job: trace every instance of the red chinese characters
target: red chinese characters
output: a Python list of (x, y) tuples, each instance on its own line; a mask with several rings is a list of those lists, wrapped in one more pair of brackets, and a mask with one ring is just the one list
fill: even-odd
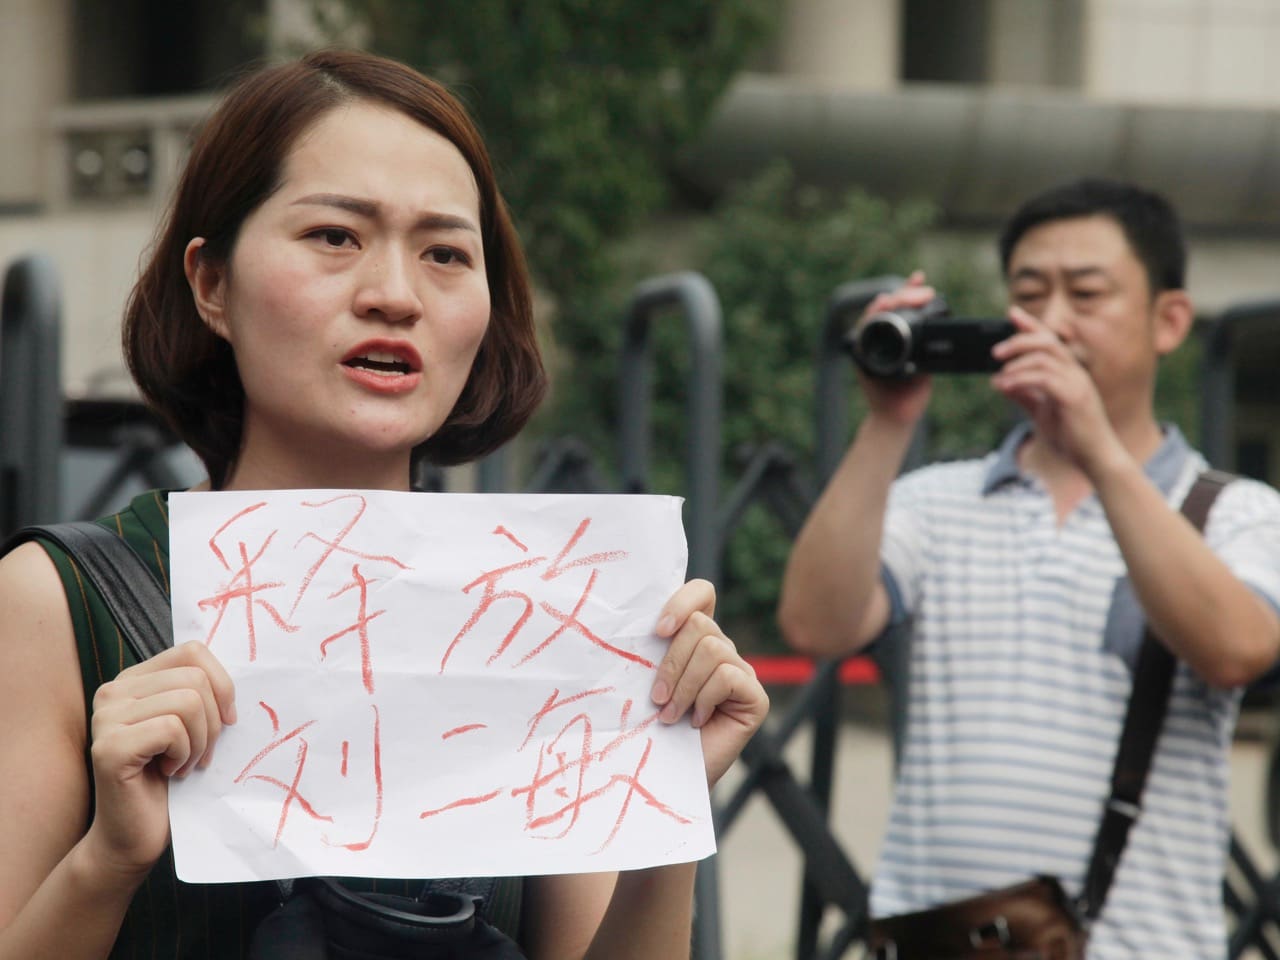
[[(368, 494), (245, 497), (208, 525), (202, 548), (211, 572), (192, 594), (205, 642), (236, 663), (237, 694), (256, 706), (235, 727), (235, 752), (221, 768), (227, 793), (266, 848), (288, 850), (290, 869), (314, 854), (331, 867), (316, 872), (357, 874), (374, 848), (394, 857), (417, 835), (473, 829), (478, 815), (543, 849), (562, 846), (578, 855), (608, 851), (628, 824), (641, 831), (692, 823), (689, 798), (660, 775), (664, 736), (656, 710), (634, 708), (656, 669), (650, 628), (624, 605), (635, 592), (633, 554), (590, 515), (563, 513), (536, 523), (488, 518), (460, 536), (466, 517), (450, 517), (450, 533), (405, 535)], [(332, 856), (360, 855), (334, 870)]]

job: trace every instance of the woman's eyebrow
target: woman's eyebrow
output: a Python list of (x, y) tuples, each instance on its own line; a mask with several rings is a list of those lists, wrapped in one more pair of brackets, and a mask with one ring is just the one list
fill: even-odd
[(337, 194), (325, 193), (318, 193), (305, 196), (293, 201), (291, 205), (315, 205), (333, 207), (369, 218), (376, 218), (380, 211), (380, 207), (375, 201)]
[[(377, 219), (381, 215), (382, 207), (378, 202), (368, 199), (329, 193), (318, 193), (304, 196), (293, 201), (291, 205), (315, 205), (333, 207), (370, 219)], [(441, 229), (464, 230), (479, 233), (479, 227), (469, 218), (441, 213), (426, 213), (419, 217), (414, 223), (415, 229)]]

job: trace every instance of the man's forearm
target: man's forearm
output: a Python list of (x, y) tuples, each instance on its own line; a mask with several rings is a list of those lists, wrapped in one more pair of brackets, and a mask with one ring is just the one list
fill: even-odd
[(873, 639), (887, 621), (888, 605), (879, 580), (879, 553), (890, 486), (900, 470), (912, 437), (911, 427), (872, 416), (864, 420), (853, 443), (812, 510), (794, 544), (784, 576), (779, 607), (779, 623), (788, 642), (797, 649), (812, 655), (835, 655), (854, 651)]
[(1209, 684), (1221, 687), (1240, 686), (1253, 680), (1269, 667), (1280, 650), (1280, 625), (1273, 611), (1249, 588), (1237, 579), (1186, 519), (1170, 505), (1134, 460), (1118, 458), (1096, 470), (1093, 482), (1124, 560), (1133, 589), (1155, 634)]

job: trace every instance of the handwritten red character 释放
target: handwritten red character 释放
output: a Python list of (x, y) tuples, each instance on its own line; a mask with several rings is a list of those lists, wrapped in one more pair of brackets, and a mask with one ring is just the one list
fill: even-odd
[(357, 634), (358, 638), (364, 689), (370, 694), (374, 693), (374, 681), (371, 648), (368, 624), (387, 611), (383, 609), (368, 612), (368, 585), (376, 581), (362, 575), (358, 563), (352, 566), (352, 580), (330, 595), (329, 599), (335, 599), (339, 596), (352, 590), (357, 591), (358, 601), (358, 611), (353, 623), (329, 635), (320, 642), (320, 650), (322, 657), (327, 654), (328, 647), (332, 642), (352, 633)]
[(217, 615), (205, 638), (206, 645), (211, 646), (223, 623), (225, 615), (232, 604), (242, 604), (249, 660), (254, 661), (257, 656), (257, 622), (254, 609), (261, 607), (277, 627), (286, 632), (295, 632), (298, 628), (289, 623), (274, 605), (260, 594), (285, 587), (279, 580), (255, 581), (254, 566), (261, 562), (279, 530), (271, 530), (255, 548), (251, 557), (249, 545), (242, 539), (236, 539), (232, 553), (239, 558), (239, 566), (233, 569), (222, 542), (237, 522), (266, 506), (266, 502), (259, 502), (239, 511), (218, 528), (208, 542), (208, 546), (224, 569), (232, 574), (231, 579), (210, 596), (197, 602), (201, 610), (214, 609)]
[[(584, 622), (581, 615), (596, 585), (601, 565), (625, 559), (628, 554), (623, 550), (596, 551), (571, 559), (569, 555), (589, 529), (592, 519), (583, 518), (555, 558), (539, 555), (488, 570), (461, 588), (465, 594), (483, 588), (477, 606), (451, 641), (441, 658), (440, 673), (444, 672), (457, 647), (501, 601), (514, 601), (519, 613), (486, 662), (491, 665), (500, 658), (528, 625), (537, 608), (553, 623), (549, 633), (539, 638), (514, 665), (521, 666), (536, 657), (564, 635), (574, 633), (601, 648), (628, 661), (651, 668), (655, 665), (643, 656), (610, 643)], [(587, 568), (585, 582), (570, 611), (563, 611), (545, 600), (536, 601), (526, 589), (509, 588), (499, 589), (500, 582), (523, 571), (531, 571), (545, 563), (545, 567), (533, 583), (556, 580), (573, 570)], [(500, 525), (492, 533), (504, 538), (525, 554), (530, 549), (505, 527)]]
[(393, 556), (362, 551), (346, 545), (346, 541), (367, 511), (367, 497), (356, 493), (346, 493), (321, 501), (302, 501), (302, 506), (311, 510), (319, 510), (336, 504), (350, 502), (354, 510), (331, 540), (314, 531), (305, 532), (294, 544), (296, 550), (305, 542), (313, 542), (320, 545), (319, 555), (304, 573), (290, 609), (291, 615), (295, 612), (322, 567), (335, 553), (372, 563), (386, 563), (402, 570), (410, 569), (402, 562)]

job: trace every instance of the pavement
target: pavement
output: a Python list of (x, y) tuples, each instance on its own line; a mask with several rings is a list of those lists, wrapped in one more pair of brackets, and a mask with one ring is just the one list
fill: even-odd
[[(794, 960), (801, 887), (801, 861), (797, 850), (768, 801), (757, 792), (728, 831), (720, 838), (719, 877), (721, 896), (722, 960)], [(892, 750), (880, 699), (870, 687), (847, 689), (839, 729), (832, 810), (832, 829), (864, 880), (869, 878), (887, 818), (892, 780)], [(1232, 753), (1231, 813), (1236, 834), (1265, 877), (1276, 871), (1277, 855), (1269, 840), (1265, 819), (1265, 785), (1271, 748), (1277, 732), (1272, 713), (1249, 712), (1243, 717)], [(803, 780), (807, 776), (810, 742), (808, 726), (797, 732), (785, 751), (790, 768)], [(774, 704), (772, 722), (783, 715), (789, 692), (770, 690)], [(740, 771), (734, 769), (717, 789), (720, 800), (731, 791)], [(838, 911), (831, 910), (827, 919), (832, 930), (839, 925)], [(849, 960), (862, 957), (856, 947), (845, 954)], [(1261, 954), (1254, 950), (1243, 955), (1252, 960)]]

